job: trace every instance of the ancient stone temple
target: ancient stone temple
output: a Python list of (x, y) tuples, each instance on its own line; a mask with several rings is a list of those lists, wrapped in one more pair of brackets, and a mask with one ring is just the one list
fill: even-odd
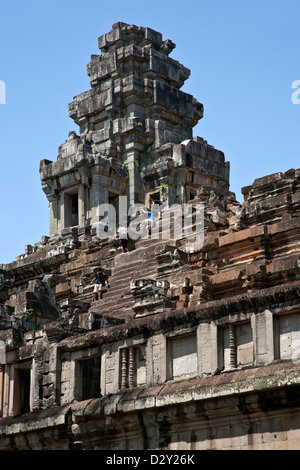
[(87, 69), (91, 85), (91, 90), (75, 97), (69, 108), (69, 115), (80, 128), (80, 136), (71, 131), (68, 138), (60, 147), (56, 163), (42, 160), (40, 170), (43, 189), (48, 197), (50, 208), (50, 236), (72, 226), (89, 227), (101, 221), (99, 206), (103, 204), (114, 204), (119, 218), (119, 196), (126, 196), (127, 204), (124, 208), (124, 198), (121, 212), (126, 211), (129, 204), (138, 203), (149, 204), (150, 199), (159, 200), (163, 199), (166, 204), (183, 203), (195, 197), (198, 188), (205, 186), (228, 189), (229, 177), (228, 163), (224, 163), (224, 155), (200, 138), (193, 138), (193, 128), (203, 116), (203, 105), (180, 89), (190, 74), (189, 70), (168, 56), (175, 46), (170, 40), (163, 41), (161, 34), (149, 29), (116, 23), (111, 32), (100, 37), (99, 44), (102, 54), (93, 56)]
[[(0, 265), (0, 449), (66, 450), (79, 449), (112, 450), (300, 449), (300, 247), (300, 169), (258, 178), (248, 187), (241, 189), (245, 200), (240, 204), (229, 188), (229, 165), (222, 152), (201, 138), (193, 136), (193, 128), (203, 116), (203, 105), (181, 89), (191, 71), (169, 56), (176, 46), (151, 29), (117, 22), (110, 32), (99, 38), (100, 55), (93, 56), (87, 67), (91, 88), (75, 97), (69, 107), (69, 114), (80, 130), (71, 132), (59, 149), (56, 161), (42, 160), (40, 166), (42, 188), (49, 202), (50, 232), (9, 264)], [(99, 267), (106, 273), (108, 280), (100, 299), (94, 297), (93, 279)], [(120, 251), (119, 223), (128, 228), (128, 251)], [(150, 231), (145, 230), (150, 205), (154, 221)]]

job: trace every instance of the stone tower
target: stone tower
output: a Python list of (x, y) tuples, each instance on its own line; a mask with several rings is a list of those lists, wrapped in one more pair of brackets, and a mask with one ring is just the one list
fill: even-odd
[[(92, 226), (102, 220), (98, 210), (100, 204), (112, 204), (116, 207), (118, 216), (120, 195), (126, 196), (127, 206), (136, 203), (148, 205), (151, 198), (157, 201), (163, 200), (168, 205), (185, 203), (196, 196), (198, 188), (207, 187), (229, 190), (229, 164), (225, 162), (223, 153), (209, 145), (201, 138), (193, 136), (193, 128), (203, 116), (203, 105), (190, 95), (180, 90), (191, 71), (169, 56), (175, 45), (171, 40), (163, 40), (161, 34), (151, 29), (117, 22), (110, 32), (99, 37), (100, 55), (93, 55), (87, 69), (91, 85), (91, 89), (75, 97), (69, 105), (69, 115), (79, 127), (80, 133), (70, 132), (68, 139), (60, 146), (57, 161), (42, 160), (40, 167), (42, 186), (49, 200), (50, 212), (50, 236), (60, 233), (64, 228), (78, 226)], [(128, 208), (122, 207), (123, 213)]]
[[(74, 98), (69, 113), (80, 127), (79, 136), (73, 131), (59, 150), (57, 162), (41, 162), (42, 185), (50, 201), (51, 233), (7, 265), (0, 264), (0, 450), (61, 450), (144, 451), (145, 459), (156, 450), (185, 456), (198, 450), (300, 450), (300, 168), (259, 178), (243, 189), (244, 201), (241, 205), (228, 188), (228, 166), (222, 153), (192, 134), (193, 127), (203, 115), (202, 105), (179, 89), (190, 72), (168, 56), (174, 45), (152, 30), (119, 23), (98, 41), (103, 54), (93, 57), (88, 67), (92, 89)], [(125, 253), (118, 238), (98, 240), (93, 226), (101, 221), (99, 209), (104, 201), (118, 206), (120, 201), (148, 204), (149, 197), (182, 207), (203, 206), (204, 233), (202, 246), (191, 249), (186, 233), (170, 237), (161, 229), (161, 236), (136, 239)], [(94, 297), (95, 272), (101, 267), (108, 276), (110, 286), (104, 286), (102, 298)], [(165, 210), (154, 221), (153, 229), (164, 219)]]

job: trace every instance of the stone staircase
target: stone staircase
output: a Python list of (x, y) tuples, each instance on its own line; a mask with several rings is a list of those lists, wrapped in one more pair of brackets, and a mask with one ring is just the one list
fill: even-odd
[(157, 261), (155, 253), (163, 242), (150, 240), (143, 240), (138, 242), (135, 250), (125, 253), (120, 254), (115, 257), (114, 264), (109, 281), (110, 288), (106, 288), (103, 293), (103, 299), (93, 302), (89, 311), (98, 316), (102, 315), (109, 318), (127, 319), (132, 317), (133, 313), (132, 308), (134, 301), (130, 287), (130, 282), (137, 279), (155, 279), (158, 273), (157, 268)]
[[(159, 238), (140, 239), (135, 244), (135, 249), (125, 253), (121, 253), (115, 256), (109, 279), (110, 288), (106, 288), (103, 293), (103, 298), (97, 301), (93, 301), (88, 312), (89, 314), (99, 318), (103, 317), (109, 320), (116, 320), (124, 321), (132, 319), (134, 315), (133, 307), (136, 303), (130, 286), (132, 281), (143, 280), (165, 280), (181, 266), (188, 263), (185, 243), (184, 239), (181, 239), (181, 251), (176, 249), (176, 239), (170, 238), (170, 234), (167, 230), (168, 237), (164, 235), (164, 230), (159, 225)], [(171, 219), (171, 236), (172, 238), (174, 224), (180, 215)]]

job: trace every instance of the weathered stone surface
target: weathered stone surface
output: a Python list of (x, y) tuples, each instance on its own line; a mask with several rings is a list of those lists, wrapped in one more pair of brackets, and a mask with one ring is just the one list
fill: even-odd
[[(300, 259), (299, 247), (300, 225), (300, 169), (259, 178), (243, 190), (245, 200), (241, 205), (229, 190), (229, 164), (222, 153), (199, 137), (193, 137), (192, 129), (202, 116), (203, 106), (180, 89), (191, 72), (169, 56), (175, 45), (155, 30), (117, 22), (110, 32), (99, 38), (100, 55), (93, 56), (87, 68), (91, 81), (91, 89), (75, 97), (69, 107), (69, 114), (80, 127), (79, 135), (72, 131), (58, 150), (57, 161), (43, 160), (40, 165), (42, 186), (49, 200), (51, 232), (11, 263), (0, 267), (0, 449), (93, 449), (97, 450), (152, 449), (232, 449), (259, 450), (299, 449)], [(118, 236), (100, 238), (96, 226), (100, 222), (99, 207), (104, 203), (117, 204), (120, 196), (128, 196), (128, 204), (139, 203), (147, 206), (151, 198), (163, 199), (166, 204), (161, 213), (155, 212), (155, 225), (148, 236), (129, 240), (129, 252), (120, 253)], [(186, 232), (178, 233), (174, 228), (183, 217), (182, 207), (203, 206), (203, 245), (192, 250)], [(91, 281), (100, 265), (110, 279), (101, 299), (95, 301)], [(167, 209), (177, 203), (167, 228), (162, 223)], [(188, 228), (198, 235), (199, 228), (191, 217)]]

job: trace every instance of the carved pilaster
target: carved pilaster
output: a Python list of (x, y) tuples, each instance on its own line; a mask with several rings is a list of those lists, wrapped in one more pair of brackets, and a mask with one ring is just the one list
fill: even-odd
[(127, 350), (128, 349), (124, 348), (122, 349), (121, 350), (121, 388), (126, 388), (127, 384)]
[(128, 382), (129, 388), (135, 387), (134, 386), (134, 362), (135, 356), (134, 352), (134, 347), (131, 346), (129, 349), (129, 384)]
[(0, 366), (0, 416), (3, 416), (3, 393), (4, 375), (4, 367), (1, 363)]
[(229, 340), (230, 358), (230, 368), (236, 368), (236, 349), (235, 332), (235, 328), (233, 324), (229, 325)]

